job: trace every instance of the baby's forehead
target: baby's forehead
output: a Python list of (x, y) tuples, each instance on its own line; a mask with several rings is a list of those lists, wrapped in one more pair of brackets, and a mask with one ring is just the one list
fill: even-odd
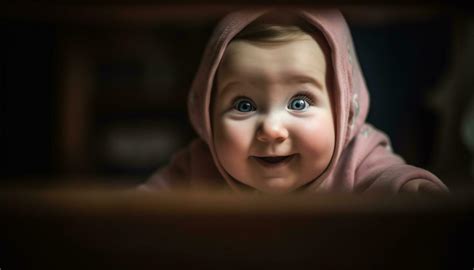
[(321, 93), (327, 92), (327, 65), (324, 55), (320, 49), (318, 54), (317, 44), (311, 40), (301, 40), (281, 44), (277, 48), (259, 47), (245, 41), (236, 42), (229, 48), (231, 52), (218, 71), (216, 83), (215, 94), (220, 97), (225, 97), (237, 95), (254, 95), (256, 90), (262, 95), (276, 92), (279, 93), (283, 90), (292, 91), (306, 89), (313, 89), (317, 92), (322, 91)]
[[(224, 60), (237, 56), (238, 58), (244, 53), (248, 52), (244, 47), (252, 47), (260, 49), (260, 53), (272, 50), (278, 50), (279, 48), (286, 47), (290, 44), (294, 44), (300, 41), (305, 41), (313, 44), (317, 51), (322, 51), (326, 59), (329, 58), (330, 50), (327, 41), (321, 31), (314, 26), (309, 25), (308, 23), (290, 24), (275, 24), (258, 21), (250, 24), (246, 27), (233, 38), (227, 46), (224, 56)], [(310, 49), (305, 52), (311, 54)], [(253, 53), (257, 53), (258, 50), (254, 50)]]
[(217, 73), (224, 73), (224, 75), (229, 75), (234, 73), (238, 75), (257, 76), (262, 73), (282, 72), (299, 73), (325, 73), (327, 64), (327, 57), (324, 51), (318, 43), (311, 37), (311, 36), (307, 35), (298, 38), (282, 42), (273, 43), (269, 44), (243, 40), (238, 40), (229, 44)]

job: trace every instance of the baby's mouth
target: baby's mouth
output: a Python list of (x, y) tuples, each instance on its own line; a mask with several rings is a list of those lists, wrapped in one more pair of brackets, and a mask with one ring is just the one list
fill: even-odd
[(253, 158), (254, 158), (261, 164), (268, 167), (274, 167), (286, 164), (292, 160), (295, 155), (293, 154), (294, 155), (282, 156), (253, 156)]

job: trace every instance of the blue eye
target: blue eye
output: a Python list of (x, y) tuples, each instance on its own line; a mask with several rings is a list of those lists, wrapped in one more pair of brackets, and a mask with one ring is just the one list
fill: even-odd
[(257, 110), (250, 100), (246, 99), (238, 99), (234, 104), (234, 109), (235, 109), (240, 112), (249, 112)]
[(289, 109), (291, 110), (295, 110), (300, 111), (304, 110), (308, 108), (310, 104), (309, 103), (306, 99), (302, 97), (298, 97), (298, 98), (293, 99), (288, 106)]

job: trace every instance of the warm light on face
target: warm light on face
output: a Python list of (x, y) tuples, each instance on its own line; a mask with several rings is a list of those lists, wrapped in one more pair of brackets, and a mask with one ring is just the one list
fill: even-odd
[(327, 64), (325, 54), (320, 45), (308, 34), (300, 38), (283, 43), (271, 44), (259, 44), (240, 40), (232, 42), (228, 47), (218, 71), (216, 92), (214, 96), (212, 115), (214, 142), (218, 160), (225, 170), (234, 178), (240, 182), (264, 192), (275, 193), (283, 193), (292, 191), (313, 180), (324, 172), (331, 160), (335, 142), (335, 132), (327, 79)]

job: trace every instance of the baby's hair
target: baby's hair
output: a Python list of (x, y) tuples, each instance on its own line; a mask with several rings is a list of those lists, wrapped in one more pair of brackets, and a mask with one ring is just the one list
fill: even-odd
[(303, 38), (308, 35), (318, 39), (322, 37), (322, 33), (316, 30), (307, 23), (307, 22), (296, 16), (292, 15), (277, 13), (269, 13), (245, 27), (244, 29), (235, 36), (233, 40), (242, 40), (266, 44), (276, 44), (283, 43)]
[(250, 25), (241, 31), (233, 40), (240, 40), (251, 41), (261, 43), (281, 43), (286, 42), (300, 38), (308, 34), (307, 32), (302, 30), (299, 26), (295, 25), (285, 25), (263, 24), (254, 24)]

